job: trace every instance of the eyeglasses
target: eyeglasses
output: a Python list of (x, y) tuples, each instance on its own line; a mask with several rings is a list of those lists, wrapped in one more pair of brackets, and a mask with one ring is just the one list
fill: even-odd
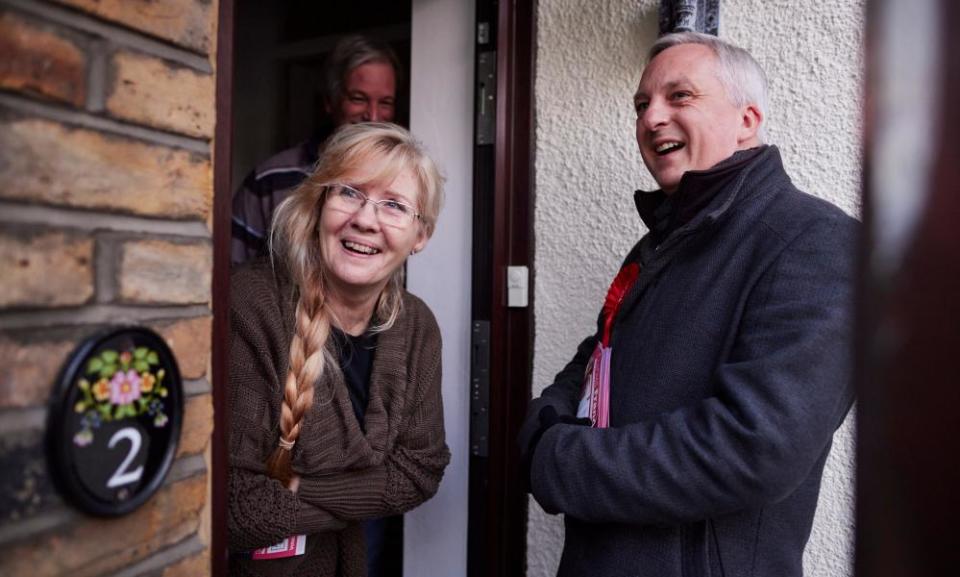
[(359, 190), (348, 185), (342, 184), (330, 184), (327, 190), (327, 202), (330, 209), (350, 214), (356, 213), (368, 202), (372, 203), (380, 224), (396, 228), (405, 228), (411, 225), (415, 219), (419, 219), (421, 215), (410, 205), (400, 201), (388, 199), (375, 201)]

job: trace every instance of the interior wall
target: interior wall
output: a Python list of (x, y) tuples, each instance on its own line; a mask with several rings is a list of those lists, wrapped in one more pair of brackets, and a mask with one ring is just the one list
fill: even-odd
[[(263, 2), (259, 0), (236, 0), (235, 14), (236, 42), (233, 109), (234, 127), (232, 179), (235, 188), (253, 168), (273, 155), (310, 137), (326, 118), (319, 93), (323, 65), (328, 54), (343, 35), (362, 34), (387, 42), (396, 51), (402, 70), (407, 70), (409, 43), (409, 0), (369, 0), (362, 4), (336, 3), (319, 3), (308, 0), (289, 0), (285, 2)], [(394, 121), (406, 127), (408, 119), (406, 74), (402, 74), (397, 85), (398, 98)]]
[(426, 249), (408, 260), (408, 289), (426, 302), (437, 317), (443, 340), (443, 394), (446, 437), (452, 456), (437, 496), (405, 516), (404, 575), (409, 577), (439, 575), (454, 577), (466, 574), (467, 539), (470, 324), (472, 210), (472, 166), (474, 38), (474, 0), (413, 0), (412, 21), (410, 124), (413, 134), (424, 143), (446, 178), (446, 200), (434, 235)]
[[(235, 43), (234, 97), (232, 102), (234, 133), (231, 170), (233, 187), (239, 186), (245, 175), (259, 163), (288, 145), (276, 143), (280, 119), (277, 114), (278, 84), (280, 77), (274, 58), (280, 32), (279, 12), (271, 2), (236, 2), (234, 27), (238, 34)], [(256, 29), (256, 34), (243, 32)]]
[[(635, 189), (657, 187), (643, 166), (634, 137), (633, 96), (648, 48), (658, 33), (658, 0), (599, 0), (588, 4), (575, 0), (539, 2), (536, 81), (535, 334), (533, 393), (536, 397), (573, 355), (580, 340), (592, 331), (606, 289), (624, 255), (645, 231), (633, 207), (632, 194)], [(749, 49), (768, 73), (772, 95), (768, 126), (771, 143), (780, 146), (786, 169), (799, 188), (829, 200), (855, 216), (859, 211), (863, 0), (826, 0), (822, 2), (774, 3), (759, 0), (721, 1), (720, 36)], [(815, 577), (852, 575), (853, 504), (853, 430), (850, 417), (838, 433), (826, 470), (814, 528), (804, 559), (806, 574)], [(562, 519), (546, 515), (531, 498), (528, 538), (528, 576), (554, 576), (563, 547)]]

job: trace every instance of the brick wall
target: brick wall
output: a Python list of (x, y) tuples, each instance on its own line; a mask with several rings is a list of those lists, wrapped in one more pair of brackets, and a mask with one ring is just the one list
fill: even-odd
[[(0, 575), (52, 575), (195, 575), (209, 572), (209, 446), (213, 412), (210, 387), (212, 155), (217, 1), (209, 0), (0, 0)], [(107, 521), (90, 517), (65, 504), (52, 487), (42, 448), (47, 401), (64, 359), (84, 336), (116, 323), (153, 327), (165, 338), (177, 357), (185, 382), (185, 419), (177, 457), (163, 487), (149, 502), (127, 517)]]

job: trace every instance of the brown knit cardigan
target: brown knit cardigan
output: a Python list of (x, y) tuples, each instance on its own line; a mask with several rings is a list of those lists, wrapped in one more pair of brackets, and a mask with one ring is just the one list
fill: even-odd
[(404, 293), (402, 311), (393, 327), (378, 336), (370, 383), (370, 396), (365, 418), (366, 435), (360, 429), (339, 367), (330, 367), (316, 387), (314, 405), (304, 417), (301, 433), (292, 454), (293, 470), (302, 478), (296, 495), (265, 474), (264, 462), (278, 443), (282, 386), (286, 379), (297, 292), (279, 265), (275, 272), (268, 261), (256, 261), (235, 271), (231, 278), (230, 465), (228, 504), (228, 527), (231, 551), (240, 552), (271, 545), (290, 535), (307, 534), (307, 554), (282, 560), (254, 561), (232, 556), (231, 575), (336, 576), (365, 576), (365, 545), (360, 521), (407, 511), (435, 495), (450, 455), (444, 439), (441, 393), (441, 341), (438, 326), (428, 307), (415, 296)]

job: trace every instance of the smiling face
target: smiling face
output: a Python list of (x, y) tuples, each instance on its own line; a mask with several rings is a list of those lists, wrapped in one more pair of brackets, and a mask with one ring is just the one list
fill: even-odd
[(349, 72), (343, 86), (343, 93), (339, 101), (328, 109), (334, 120), (335, 125), (353, 124), (361, 122), (388, 122), (393, 120), (395, 111), (396, 84), (395, 71), (389, 63), (378, 61), (372, 61), (361, 65)]
[[(340, 295), (355, 297), (379, 295), (393, 274), (413, 251), (420, 251), (428, 240), (420, 220), (415, 220), (406, 228), (397, 228), (381, 225), (373, 203), (367, 202), (358, 210), (352, 213), (334, 209), (325, 204), (321, 216), (319, 230), (322, 252), (332, 290)], [(357, 184), (366, 180), (363, 174), (346, 174), (342, 182), (362, 191), (370, 200), (396, 200), (418, 208), (420, 197), (418, 181), (410, 170), (402, 170), (392, 181)]]
[(711, 48), (698, 44), (682, 44), (668, 48), (656, 56), (644, 70), (634, 101), (637, 114), (636, 137), (644, 163), (661, 188), (669, 194), (675, 191), (683, 174), (691, 170), (706, 170), (729, 157), (735, 152), (761, 145), (756, 133), (763, 116), (753, 103), (738, 107), (733, 103), (719, 77), (719, 62)]

